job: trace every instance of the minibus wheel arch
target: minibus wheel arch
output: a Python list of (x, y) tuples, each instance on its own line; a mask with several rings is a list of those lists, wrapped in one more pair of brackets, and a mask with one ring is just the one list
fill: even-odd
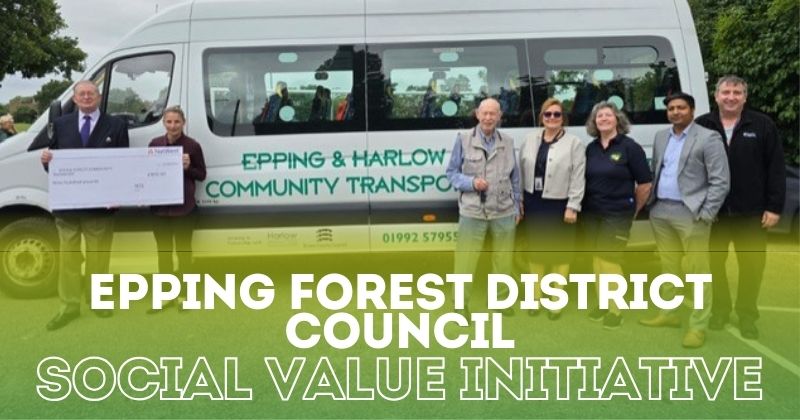
[(23, 298), (33, 298), (49, 296), (55, 292), (57, 283), (59, 253), (59, 245), (58, 236), (53, 219), (45, 216), (32, 216), (19, 219), (12, 222), (0, 229), (0, 287), (11, 296)]

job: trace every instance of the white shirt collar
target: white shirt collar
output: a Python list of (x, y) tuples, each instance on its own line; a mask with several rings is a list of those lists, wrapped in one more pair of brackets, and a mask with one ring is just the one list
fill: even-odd
[(82, 123), (86, 115), (90, 116), (93, 123), (95, 123), (98, 121), (100, 114), (99, 109), (95, 109), (92, 113), (87, 114), (82, 111), (79, 110), (79, 123)]

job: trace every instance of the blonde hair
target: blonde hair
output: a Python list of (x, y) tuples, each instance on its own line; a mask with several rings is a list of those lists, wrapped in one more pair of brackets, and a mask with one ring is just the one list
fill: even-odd
[(10, 114), (6, 114), (2, 116), (0, 116), (0, 124), (2, 124), (8, 122), (14, 122), (13, 116)]
[(181, 118), (181, 119), (185, 124), (186, 120), (185, 115), (182, 109), (177, 105), (173, 106), (168, 107), (164, 110), (162, 115), (165, 116), (169, 113), (173, 113), (178, 114)]

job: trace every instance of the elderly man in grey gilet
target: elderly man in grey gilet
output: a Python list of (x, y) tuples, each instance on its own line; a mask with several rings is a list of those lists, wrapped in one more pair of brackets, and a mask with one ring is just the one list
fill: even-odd
[[(515, 156), (514, 139), (496, 129), (502, 115), (499, 102), (491, 97), (481, 102), (475, 113), (479, 123), (475, 128), (458, 133), (446, 172), (450, 182), (459, 193), (459, 234), (456, 247), (454, 272), (460, 274), (474, 274), (487, 234), (491, 235), (492, 273), (511, 273), (515, 228), (521, 217), (520, 200), (521, 193), (519, 169)], [(469, 317), (470, 282), (465, 289), (464, 307), (460, 308), (456, 300), (456, 311)], [(501, 287), (499, 298), (507, 296), (508, 290)], [(513, 314), (513, 308), (502, 311), (506, 316)]]

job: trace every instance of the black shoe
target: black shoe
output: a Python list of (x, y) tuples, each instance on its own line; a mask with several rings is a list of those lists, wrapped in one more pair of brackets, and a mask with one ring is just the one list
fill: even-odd
[(112, 316), (113, 314), (112, 310), (104, 309), (95, 309), (93, 311), (96, 316), (100, 318), (108, 318)]
[(46, 324), (46, 329), (49, 331), (54, 331), (62, 328), (80, 316), (80, 311), (71, 311), (57, 314), (55, 317)]
[(529, 316), (534, 317), (538, 316), (541, 313), (541, 309), (529, 309), (527, 312)]
[(599, 322), (604, 320), (604, 318), (609, 311), (608, 309), (604, 309), (596, 308), (589, 313), (589, 318), (590, 320), (595, 322)]
[(709, 322), (709, 329), (716, 331), (722, 330), (729, 320), (729, 318), (726, 314), (725, 316), (721, 315), (712, 315)]
[(755, 321), (749, 318), (741, 318), (739, 322), (739, 326), (740, 332), (742, 337), (746, 339), (755, 340), (759, 338), (759, 331), (755, 325)]
[(623, 322), (623, 318), (621, 314), (616, 314), (609, 312), (603, 317), (603, 329), (610, 330), (614, 330), (618, 329), (622, 326)]
[(560, 319), (562, 313), (561, 311), (557, 312), (548, 311), (548, 319), (552, 321), (556, 321), (559, 319)]

